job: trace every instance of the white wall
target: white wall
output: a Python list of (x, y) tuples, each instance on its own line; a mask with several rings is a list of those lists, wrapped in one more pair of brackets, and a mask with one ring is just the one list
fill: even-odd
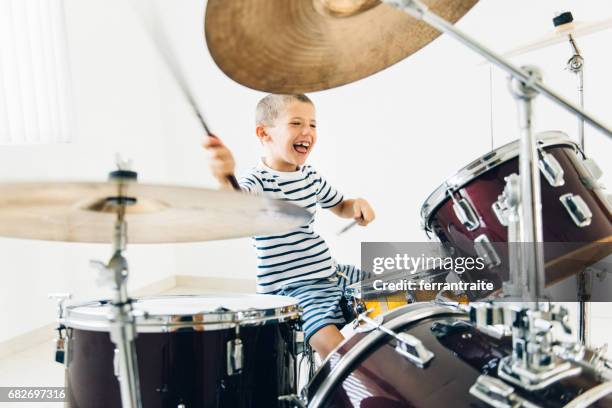
[[(0, 147), (0, 180), (28, 179), (41, 180), (85, 179), (105, 181), (108, 171), (114, 170), (114, 153), (118, 152), (133, 159), (143, 181), (165, 181), (167, 177), (167, 160), (161, 114), (159, 79), (156, 60), (146, 48), (147, 41), (131, 15), (127, 3), (121, 0), (105, 1), (66, 0), (65, 6), (76, 111), (76, 141), (71, 145)], [(52, 322), (55, 312), (55, 305), (46, 299), (48, 292), (70, 291), (79, 299), (109, 297), (110, 289), (98, 287), (95, 282), (97, 274), (87, 266), (90, 258), (106, 260), (110, 255), (110, 248), (103, 245), (68, 244), (2, 239), (0, 243), (0, 257), (2, 264), (0, 287), (0, 341)], [(141, 286), (174, 273), (174, 260), (171, 248), (165, 246), (128, 248), (128, 252), (132, 275), (131, 286)]]
[[(339, 238), (334, 235), (346, 222), (321, 211), (316, 227), (327, 240), (339, 261), (359, 264), (360, 241), (424, 241), (418, 212), (424, 199), (447, 177), (490, 149), (492, 124), (495, 147), (517, 138), (514, 103), (506, 90), (504, 73), (493, 72), (493, 124), (490, 123), (489, 68), (479, 58), (444, 35), (415, 55), (380, 73), (344, 87), (312, 94), (318, 110), (319, 141), (310, 161), (348, 196), (363, 196), (371, 201), (379, 217), (368, 229), (357, 228)], [(112, 153), (117, 150), (134, 158), (143, 180), (215, 187), (199, 144), (202, 131), (145, 36), (127, 2), (120, 0), (65, 0), (77, 106), (78, 142), (67, 146), (0, 148), (0, 178), (75, 178), (102, 179), (112, 164)], [(204, 7), (201, 0), (163, 1), (158, 2), (168, 35), (192, 88), (215, 132), (233, 149), (240, 173), (256, 163), (260, 151), (253, 132), (253, 107), (263, 93), (246, 89), (227, 78), (213, 63), (204, 44), (201, 25)], [(96, 288), (86, 262), (90, 257), (106, 257), (108, 249), (102, 247), (3, 240), (0, 250), (6, 272), (0, 295), (0, 312), (7, 331), (0, 334), (0, 340), (48, 321), (53, 312), (43, 296), (50, 290), (70, 289), (85, 297), (101, 296), (107, 291)], [(578, 20), (589, 21), (612, 17), (612, 6), (606, 1), (505, 1), (482, 0), (458, 25), (496, 50), (505, 50), (551, 31), (553, 12), (569, 8)], [(242, 278), (254, 277), (255, 265), (248, 238), (210, 243), (130, 248), (133, 284), (144, 284), (173, 273)], [(588, 110), (612, 124), (608, 101), (612, 92), (612, 61), (609, 57), (612, 29), (577, 40), (586, 60), (586, 99)], [(532, 62), (544, 69), (545, 81), (570, 99), (575, 97), (574, 78), (562, 68), (570, 54), (566, 44), (514, 59), (518, 63)], [(574, 134), (575, 120), (540, 97), (537, 103), (537, 130), (559, 129)], [(611, 141), (587, 127), (587, 147), (606, 172), (605, 182), (612, 187)], [(25, 314), (14, 313), (17, 305), (26, 310)], [(26, 288), (33, 281), (39, 289)]]

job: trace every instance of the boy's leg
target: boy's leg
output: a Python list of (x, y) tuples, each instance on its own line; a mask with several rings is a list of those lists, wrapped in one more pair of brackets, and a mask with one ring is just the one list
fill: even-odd
[(335, 349), (344, 339), (344, 338), (338, 329), (335, 325), (327, 325), (320, 329), (310, 337), (309, 342), (310, 346), (320, 355), (322, 359), (325, 359), (327, 355)]

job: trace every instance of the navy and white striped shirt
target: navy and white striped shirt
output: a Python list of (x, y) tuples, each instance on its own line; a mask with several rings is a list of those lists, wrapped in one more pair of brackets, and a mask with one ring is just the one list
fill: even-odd
[(279, 172), (261, 163), (241, 179), (239, 183), (243, 191), (264, 195), (271, 198), (290, 202), (308, 210), (313, 215), (308, 224), (280, 234), (268, 236), (253, 236), (253, 243), (256, 251), (258, 268), (256, 283), (258, 293), (268, 293), (276, 291), (289, 283), (329, 277), (335, 273), (335, 265), (326, 242), (312, 228), (317, 203), (323, 208), (331, 208), (343, 202), (343, 195), (334, 188), (311, 166), (305, 165), (295, 172)]

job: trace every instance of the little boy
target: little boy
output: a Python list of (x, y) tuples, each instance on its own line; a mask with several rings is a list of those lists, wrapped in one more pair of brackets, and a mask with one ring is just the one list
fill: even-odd
[[(346, 323), (339, 304), (346, 286), (362, 279), (362, 272), (354, 266), (336, 265), (325, 242), (312, 228), (317, 204), (344, 218), (353, 218), (362, 226), (369, 224), (375, 217), (374, 211), (365, 199), (346, 199), (313, 168), (305, 163), (317, 140), (315, 109), (311, 100), (305, 95), (271, 95), (263, 98), (256, 107), (256, 132), (264, 151), (264, 156), (259, 164), (240, 180), (240, 187), (244, 191), (290, 202), (307, 209), (313, 216), (308, 224), (278, 235), (253, 237), (258, 261), (257, 288), (258, 293), (274, 294), (296, 297), (303, 310), (302, 320), (305, 339), (323, 359), (344, 339), (337, 326)], [(231, 153), (218, 138), (204, 137), (203, 146), (210, 154), (210, 167), (213, 174), (225, 188), (232, 188), (227, 179), (227, 175), (233, 175), (235, 164)]]

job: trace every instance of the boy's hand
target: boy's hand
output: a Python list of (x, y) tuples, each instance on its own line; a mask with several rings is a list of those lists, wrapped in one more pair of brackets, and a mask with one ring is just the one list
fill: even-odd
[(367, 225), (375, 219), (375, 215), (374, 211), (368, 202), (364, 199), (360, 198), (355, 198), (353, 204), (353, 211), (354, 215), (353, 217), (359, 225), (363, 226)]
[(229, 183), (227, 177), (234, 174), (235, 168), (235, 162), (230, 151), (218, 137), (204, 136), (202, 143), (202, 147), (208, 152), (209, 158), (209, 167), (214, 177), (223, 185), (228, 185)]

